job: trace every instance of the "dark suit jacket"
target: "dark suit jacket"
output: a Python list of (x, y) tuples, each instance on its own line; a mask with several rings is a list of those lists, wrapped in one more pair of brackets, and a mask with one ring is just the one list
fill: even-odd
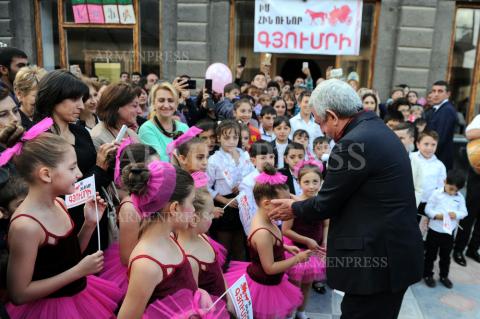
[(420, 280), (423, 273), (423, 244), (416, 217), (416, 206), (412, 174), (409, 157), (397, 136), (372, 112), (361, 112), (347, 125), (343, 136), (334, 147), (329, 159), (329, 168), (319, 194), (311, 199), (293, 204), (293, 210), (296, 217), (306, 220), (318, 220), (330, 218), (327, 252), (327, 279), (330, 287), (352, 294), (366, 295), (390, 291), (399, 291)]
[(448, 101), (443, 104), (438, 110), (432, 110), (428, 119), (427, 126), (428, 128), (437, 132), (439, 136), (439, 140), (437, 148), (436, 155), (444, 164), (449, 171), (453, 167), (454, 153), (454, 146), (453, 139), (455, 126), (457, 122), (457, 113), (453, 105)]
[[(272, 146), (274, 151), (275, 159), (275, 167), (279, 166), (278, 165), (278, 151), (276, 147), (276, 143), (274, 139), (273, 141), (269, 142)], [(287, 143), (288, 145), (291, 141), (289, 138)]]

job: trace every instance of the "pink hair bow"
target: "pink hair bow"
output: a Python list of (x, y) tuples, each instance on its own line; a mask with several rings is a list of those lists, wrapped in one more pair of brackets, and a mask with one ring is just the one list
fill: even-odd
[(191, 175), (194, 181), (194, 185), (196, 189), (199, 188), (206, 187), (208, 183), (208, 177), (206, 173), (201, 171), (197, 171), (191, 174)]
[(270, 175), (264, 172), (262, 172), (255, 179), (257, 183), (262, 184), (276, 185), (283, 184), (287, 181), (287, 177), (284, 175), (278, 172), (273, 175)]
[(5, 150), (0, 156), (0, 167), (8, 163), (14, 155), (20, 155), (24, 142), (31, 140), (37, 137), (41, 134), (47, 131), (54, 123), (52, 118), (47, 117), (33, 126), (27, 131), (23, 135), (17, 143), (13, 146)]
[(203, 130), (195, 126), (192, 126), (185, 132), (180, 136), (179, 137), (168, 144), (166, 150), (167, 154), (170, 158), (174, 150), (182, 144), (187, 142), (195, 137), (200, 133), (203, 131)]
[(121, 144), (117, 150), (115, 160), (114, 176), (114, 180), (115, 184), (121, 187), (122, 185), (121, 175), (120, 164), (120, 159), (122, 155), (123, 152), (127, 146), (134, 143), (133, 139), (131, 137), (127, 137), (129, 138), (124, 139)]
[(320, 162), (316, 160), (311, 159), (306, 161), (304, 160), (299, 161), (295, 166), (293, 170), (294, 172), (294, 174), (297, 178), (299, 172), (304, 166), (308, 165), (315, 166), (319, 168), (320, 172), (323, 172), (324, 168), (323, 163)]

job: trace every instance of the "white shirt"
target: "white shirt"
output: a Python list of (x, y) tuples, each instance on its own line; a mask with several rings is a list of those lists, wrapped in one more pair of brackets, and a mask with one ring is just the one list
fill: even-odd
[(277, 157), (278, 155), (277, 162), (277, 167), (278, 169), (282, 169), (284, 166), (284, 155), (287, 145), (288, 147), (288, 142), (284, 144), (280, 144), (276, 141), (275, 140), (275, 145), (277, 152)]
[(446, 100), (443, 100), (440, 104), (436, 105), (433, 106), (434, 111), (437, 111), (444, 103), (448, 102), (448, 99), (444, 99)]
[(480, 129), (480, 114), (478, 115), (475, 116), (475, 117), (469, 125), (467, 126), (465, 131), (467, 132), (467, 131), (475, 129)]
[(270, 142), (276, 139), (274, 132), (273, 134), (273, 130), (271, 134), (270, 134), (265, 131), (262, 125), (260, 125), (259, 130), (261, 135), (261, 139), (265, 141)]
[(446, 166), (434, 155), (429, 159), (425, 158), (419, 151), (410, 154), (412, 172), (414, 183), (417, 206), (423, 202), (427, 202), (434, 190), (438, 188), (443, 188), (446, 177)]
[(425, 212), (427, 216), (431, 219), (429, 222), (429, 228), (437, 232), (442, 233), (447, 233), (443, 228), (443, 221), (434, 219), (435, 215), (439, 214), (443, 214), (453, 212), (456, 214), (456, 219), (451, 219), (452, 226), (452, 230), (455, 230), (458, 224), (458, 220), (460, 220), (467, 216), (467, 211), (463, 195), (459, 192), (455, 195), (452, 196), (446, 193), (443, 188), (439, 188), (433, 192), (428, 200), (425, 208)]
[(256, 169), (244, 177), (239, 187), (240, 195), (238, 202), (239, 203), (238, 207), (239, 207), (240, 218), (246, 235), (250, 234), (251, 221), (257, 210), (257, 206), (254, 198), (253, 191), (256, 182), (255, 178), (261, 173)]
[(307, 124), (301, 117), (301, 113), (299, 113), (290, 119), (291, 131), (289, 138), (293, 141), (293, 135), (297, 129), (302, 129), (308, 132), (309, 136), (309, 148), (312, 153), (313, 151), (313, 142), (316, 138), (324, 135), (321, 130), (320, 126), (314, 122), (312, 115)]
[(224, 195), (232, 194), (232, 189), (240, 184), (244, 177), (254, 170), (254, 167), (247, 152), (237, 148), (240, 155), (237, 165), (232, 156), (221, 149), (215, 152), (208, 160), (207, 172), (208, 178), (208, 189), (213, 198), (215, 198), (217, 194)]

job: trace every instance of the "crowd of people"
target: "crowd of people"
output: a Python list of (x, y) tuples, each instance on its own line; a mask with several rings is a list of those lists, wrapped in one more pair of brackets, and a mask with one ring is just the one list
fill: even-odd
[[(265, 66), (250, 79), (243, 79), (244, 66), (237, 65), (234, 83), (226, 84), (222, 93), (203, 88), (198, 91), (188, 89), (189, 75), (181, 75), (172, 81), (160, 80), (156, 74), (122, 73), (118, 81), (112, 83), (93, 77), (75, 75), (65, 70), (48, 71), (29, 64), (27, 55), (18, 48), (0, 48), (0, 207), (2, 318), (142, 318), (192, 318), (227, 318), (234, 313), (232, 300), (223, 293), (239, 278), (245, 274), (251, 294), (255, 318), (307, 318), (306, 309), (311, 288), (321, 294), (326, 293), (329, 220), (310, 222), (298, 219), (281, 222), (271, 220), (272, 200), (292, 197), (302, 200), (316, 197), (336, 160), (329, 157), (336, 144), (333, 136), (325, 136), (311, 103), (312, 90), (346, 81), (357, 94), (356, 112), (376, 114), (398, 137), (410, 158), (419, 224), (425, 239), (424, 281), (430, 287), (434, 287), (433, 264), (440, 254), (440, 282), (448, 288), (454, 286), (448, 276), (452, 250), (456, 262), (465, 266), (464, 250), (468, 243), (467, 255), (478, 263), (480, 240), (479, 203), (473, 199), (480, 176), (469, 169), (466, 202), (460, 191), (465, 185), (465, 173), (453, 169), (453, 138), (460, 118), (449, 100), (450, 88), (445, 81), (436, 81), (424, 99), (406, 85), (395, 87), (388, 99), (382, 101), (374, 89), (361, 87), (355, 72), (346, 79), (332, 79), (327, 69), (324, 78), (312, 79), (309, 68), (302, 70), (305, 75), (290, 82), (269, 73), (269, 66)], [(97, 195), (83, 205), (67, 209), (63, 197), (75, 192), (75, 182), (94, 175)], [(480, 119), (478, 115), (465, 130), (468, 139), (480, 139)], [(447, 216), (451, 222), (449, 231), (443, 225)]]

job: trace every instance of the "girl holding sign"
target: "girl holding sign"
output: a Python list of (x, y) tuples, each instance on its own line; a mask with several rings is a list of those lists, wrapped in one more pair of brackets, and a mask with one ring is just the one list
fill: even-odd
[[(82, 175), (78, 167), (74, 148), (61, 137), (45, 132), (54, 123), (50, 118), (46, 118), (26, 132), (19, 142), (0, 156), (0, 165), (4, 165), (16, 154), (14, 160), (17, 170), (29, 184), (28, 195), (12, 216), (8, 239), (10, 253), (7, 274), (7, 286), (13, 304), (7, 305), (7, 310), (11, 318), (111, 318), (121, 296), (119, 289), (112, 283), (91, 275), (100, 271), (103, 266), (103, 253), (100, 251), (82, 258), (83, 253), (96, 227), (97, 217), (95, 209), (95, 200), (91, 199), (84, 206), (84, 222), (78, 237), (74, 232), (74, 223), (67, 212), (64, 202), (57, 197), (75, 192), (75, 183)], [(100, 218), (105, 208), (105, 202), (96, 196)]]
[(140, 319), (144, 314), (151, 318), (169, 318), (169, 314), (175, 314), (192, 311), (192, 315), (196, 315), (201, 318), (211, 315), (217, 318), (229, 318), (225, 310), (220, 308), (207, 311), (208, 305), (211, 301), (207, 293), (198, 289), (187, 257), (181, 247), (171, 234), (186, 228), (193, 217), (194, 210), (193, 203), (195, 192), (193, 179), (187, 172), (168, 163), (156, 160), (147, 165), (143, 163), (127, 165), (122, 172), (122, 179), (123, 183), (130, 193), (132, 201), (142, 220), (139, 241), (130, 255), (129, 268), (129, 283), (127, 293), (118, 315), (118, 319)]
[(240, 219), (237, 200), (235, 199), (239, 193), (238, 186), (245, 176), (254, 170), (254, 167), (247, 152), (244, 151), (237, 147), (240, 136), (240, 127), (238, 123), (232, 120), (223, 120), (217, 128), (217, 138), (220, 143), (220, 149), (213, 154), (208, 160), (207, 172), (208, 178), (208, 186), (210, 193), (214, 199), (216, 206), (226, 206), (224, 212), (223, 216), (213, 221), (210, 233), (217, 240), (227, 249), (233, 260), (245, 260), (244, 236), (243, 227)]
[[(284, 245), (281, 231), (270, 219), (267, 213), (272, 207), (270, 203), (271, 199), (290, 198), (289, 190), (286, 184), (286, 176), (278, 173), (272, 165), (266, 165), (263, 172), (257, 177), (253, 192), (258, 209), (252, 220), (250, 234), (247, 240), (252, 263), (240, 262), (232, 262), (225, 278), (230, 287), (235, 281), (245, 274), (252, 300), (254, 319), (265, 319), (290, 318), (295, 309), (301, 305), (303, 299), (300, 289), (288, 281), (285, 272), (299, 263), (307, 261), (311, 253), (310, 249), (302, 252), (296, 247)], [(285, 249), (295, 256), (285, 259)]]

